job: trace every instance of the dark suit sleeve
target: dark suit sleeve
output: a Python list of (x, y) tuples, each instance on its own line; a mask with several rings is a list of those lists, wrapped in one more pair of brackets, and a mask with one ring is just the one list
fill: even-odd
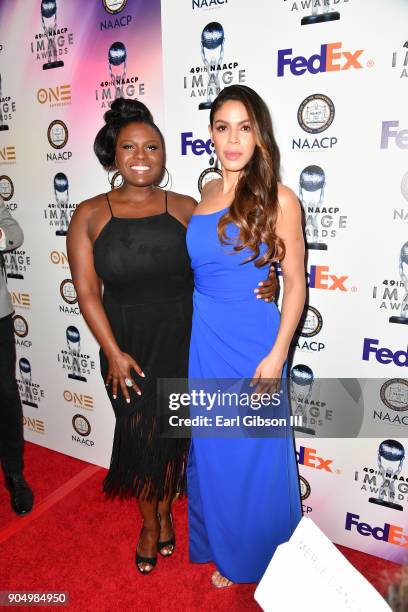
[(24, 237), (23, 232), (20, 226), (7, 209), (0, 195), (0, 229), (2, 229), (6, 238), (6, 247), (1, 251), (5, 252), (13, 250), (19, 247), (23, 244)]

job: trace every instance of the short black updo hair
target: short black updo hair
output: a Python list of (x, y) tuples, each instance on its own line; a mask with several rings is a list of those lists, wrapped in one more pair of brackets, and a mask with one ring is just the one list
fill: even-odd
[(154, 122), (152, 114), (146, 106), (141, 102), (137, 100), (125, 98), (118, 98), (112, 104), (110, 108), (104, 115), (105, 124), (99, 131), (94, 142), (94, 151), (99, 161), (104, 168), (108, 170), (114, 166), (116, 141), (120, 130), (127, 125), (133, 122), (144, 123), (154, 128), (159, 135), (164, 148), (164, 139), (160, 130)]

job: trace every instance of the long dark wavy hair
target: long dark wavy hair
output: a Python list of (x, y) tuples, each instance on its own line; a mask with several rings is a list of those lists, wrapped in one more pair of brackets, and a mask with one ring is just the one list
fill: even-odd
[[(242, 171), (236, 187), (234, 199), (229, 209), (220, 219), (218, 225), (218, 236), (221, 244), (232, 244), (225, 233), (229, 223), (234, 223), (239, 229), (238, 243), (233, 247), (236, 252), (248, 248), (254, 253), (245, 262), (253, 261), (258, 268), (276, 261), (281, 261), (285, 255), (285, 245), (275, 232), (278, 211), (278, 182), (280, 178), (280, 153), (275, 139), (269, 110), (262, 98), (252, 89), (243, 85), (231, 85), (222, 90), (214, 101), (210, 113), (210, 124), (212, 128), (215, 114), (225, 102), (232, 100), (241, 102), (246, 108), (256, 144), (253, 156)], [(267, 247), (263, 255), (259, 258), (261, 242)]]

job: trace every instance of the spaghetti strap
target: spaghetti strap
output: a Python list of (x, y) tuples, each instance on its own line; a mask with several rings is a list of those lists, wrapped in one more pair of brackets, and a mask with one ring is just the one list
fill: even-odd
[(105, 193), (106, 198), (110, 211), (112, 217), (114, 217), (110, 202), (109, 198), (107, 193)]
[(165, 195), (165, 210), (166, 214), (168, 212), (167, 201), (167, 192), (166, 190), (164, 191)]

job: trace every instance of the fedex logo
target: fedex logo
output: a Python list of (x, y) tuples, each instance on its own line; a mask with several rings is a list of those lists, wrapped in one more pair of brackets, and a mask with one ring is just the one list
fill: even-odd
[(381, 527), (373, 527), (367, 523), (359, 521), (360, 517), (359, 515), (347, 512), (346, 516), (345, 529), (351, 531), (354, 526), (358, 533), (363, 536), (371, 536), (377, 540), (408, 548), (408, 535), (404, 534), (402, 528), (392, 524), (386, 523)]
[[(335, 470), (332, 469), (333, 460), (325, 459), (321, 457), (316, 454), (316, 449), (309, 448), (300, 446), (298, 451), (296, 451), (297, 458), (298, 464), (313, 468), (318, 470), (322, 470), (331, 473)], [(338, 473), (338, 470), (335, 472)]]
[(183, 156), (188, 154), (189, 148), (194, 155), (201, 155), (206, 152), (210, 157), (213, 152), (214, 148), (212, 144), (210, 138), (205, 141), (201, 139), (193, 139), (193, 132), (183, 132), (181, 135), (181, 153)]
[(278, 51), (277, 76), (280, 77), (284, 76), (285, 66), (289, 66), (290, 72), (297, 77), (307, 72), (313, 74), (343, 70), (347, 70), (351, 68), (360, 69), (363, 67), (359, 59), (364, 50), (358, 50), (353, 53), (348, 51), (342, 51), (342, 42), (322, 44), (319, 53), (312, 55), (308, 58), (300, 55), (292, 58), (293, 49), (283, 49)]
[(401, 149), (408, 149), (408, 129), (402, 129), (399, 131), (393, 128), (399, 128), (399, 121), (382, 121), (381, 141), (380, 148), (383, 149), (388, 149), (390, 139), (394, 139), (397, 147)]
[(392, 362), (399, 367), (408, 366), (408, 344), (406, 350), (399, 350), (394, 353), (393, 351), (387, 348), (377, 348), (379, 341), (378, 339), (364, 338), (362, 359), (369, 362), (371, 353), (375, 354), (375, 359), (382, 364), (388, 364)]
[(345, 283), (348, 278), (348, 275), (338, 276), (333, 274), (329, 274), (329, 266), (321, 266), (311, 265), (309, 274), (307, 272), (307, 286), (310, 288), (333, 290), (337, 289), (346, 293), (347, 289)]
[[(307, 287), (312, 288), (330, 290), (335, 290), (337, 289), (346, 293), (348, 290), (345, 284), (349, 277), (346, 275), (338, 276), (334, 274), (329, 274), (329, 266), (312, 265), (309, 272), (306, 273)], [(280, 265), (275, 263), (275, 268), (277, 276), (283, 276)], [(356, 287), (351, 287), (352, 291), (356, 291)]]

